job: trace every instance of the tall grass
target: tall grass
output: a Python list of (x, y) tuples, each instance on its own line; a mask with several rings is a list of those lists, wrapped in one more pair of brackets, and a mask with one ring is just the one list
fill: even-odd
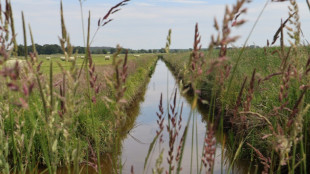
[[(211, 124), (215, 117), (220, 117), (219, 128), (221, 132), (233, 131), (236, 137), (232, 141), (221, 144), (224, 146), (232, 146), (233, 152), (233, 160), (230, 166), (233, 166), (236, 158), (246, 158), (248, 149), (253, 152), (251, 158), (256, 155), (256, 159), (260, 160), (263, 167), (262, 173), (279, 173), (283, 172), (293, 173), (297, 171), (301, 173), (309, 173), (307, 158), (308, 134), (307, 130), (309, 113), (309, 79), (308, 72), (309, 52), (305, 50), (309, 47), (300, 44), (300, 25), (298, 13), (298, 4), (294, 1), (290, 1), (289, 13), (289, 17), (279, 28), (274, 37), (273, 45), (279, 36), (281, 48), (268, 46), (263, 49), (247, 50), (245, 46), (241, 49), (227, 50), (225, 42), (221, 41), (221, 35), (218, 34), (217, 40), (213, 39), (209, 49), (207, 55), (197, 53), (199, 40), (199, 34), (196, 26), (195, 40), (194, 44), (193, 53), (181, 55), (165, 55), (164, 60), (178, 76), (182, 79), (186, 86), (190, 86), (195, 97), (198, 88), (199, 93), (198, 98), (201, 98), (201, 102), (210, 104), (211, 110), (216, 109), (220, 109), (218, 114), (210, 114)], [(223, 27), (224, 37), (229, 35), (229, 23), (236, 24), (242, 24), (243, 20), (236, 20), (239, 14), (226, 14), (227, 18), (223, 20)], [(284, 41), (284, 31), (286, 28), (289, 32), (290, 40), (290, 46), (285, 48)], [(206, 173), (212, 173), (212, 159)], [(201, 55), (203, 61), (197, 65), (192, 61), (199, 60)], [(212, 49), (219, 44), (220, 49), (214, 53)], [(224, 129), (223, 124), (229, 124), (230, 129)], [(226, 10), (226, 13), (237, 11), (238, 12), (243, 10)], [(219, 31), (219, 26), (215, 20), (215, 28)], [(234, 42), (236, 37), (230, 37), (229, 41)], [(238, 1), (235, 7), (239, 7), (242, 1)], [(201, 71), (199, 66), (205, 64), (206, 64)], [(220, 54), (218, 58), (214, 58), (216, 53)], [(290, 21), (291, 26), (286, 25), (287, 21)], [(184, 134), (188, 134), (188, 130), (184, 129)], [(231, 57), (231, 61), (227, 60), (227, 56)], [(208, 166), (205, 159), (203, 165)], [(249, 147), (244, 147), (246, 141)], [(213, 151), (209, 151), (208, 154), (212, 155)], [(244, 60), (240, 59), (243, 53)], [(242, 84), (240, 79), (244, 79)], [(265, 8), (269, 2), (267, 1)], [(250, 79), (248, 83), (246, 79)], [(240, 151), (244, 148), (244, 152)], [(221, 163), (225, 163), (222, 159)], [(230, 173), (231, 167), (228, 170)]]
[[(114, 145), (119, 147), (121, 143), (114, 143), (111, 138), (113, 136), (117, 137), (116, 132), (113, 132), (114, 128), (124, 126), (114, 124), (125, 119), (125, 99), (130, 103), (139, 92), (140, 87), (146, 85), (140, 80), (147, 78), (157, 58), (151, 55), (135, 59), (127, 60), (127, 55), (123, 59), (116, 54), (114, 57), (116, 64), (103, 67), (96, 66), (89, 51), (90, 43), (90, 23), (88, 23), (87, 53), (84, 65), (78, 67), (75, 61), (70, 63), (71, 69), (64, 68), (63, 64), (51, 59), (48, 66), (48, 73), (42, 73), (41, 67), (43, 62), (35, 52), (27, 54), (23, 61), (15, 61), (11, 67), (7, 65), (11, 56), (15, 54), (14, 43), (16, 42), (14, 24), (12, 13), (11, 2), (5, 1), (5, 11), (1, 11), (1, 32), (1, 92), (0, 123), (1, 127), (0, 173), (56, 173), (63, 168), (67, 169), (66, 173), (78, 173), (88, 171), (92, 168), (101, 174), (101, 155), (112, 150)], [(72, 55), (73, 46), (70, 41), (69, 33), (65, 26), (62, 3), (60, 3), (62, 36), (60, 42), (67, 61)], [(115, 6), (104, 16), (103, 23), (113, 14), (129, 0), (126, 0)], [(23, 13), (24, 45), (27, 46), (25, 20)], [(119, 117), (112, 111), (117, 107), (120, 113), (124, 118)], [(29, 26), (32, 44), (35, 50), (34, 38)], [(119, 64), (123, 63), (122, 70), (119, 75)], [(56, 67), (61, 70), (57, 74), (53, 71)], [(126, 83), (127, 78), (131, 79), (133, 83)], [(102, 74), (98, 75), (97, 68)], [(112, 82), (119, 85), (110, 85)], [(126, 91), (124, 85), (128, 86)]]
[[(160, 146), (153, 173), (181, 173), (183, 162), (190, 162), (190, 174), (196, 168), (197, 173), (213, 173), (216, 155), (216, 143), (221, 143), (221, 172), (231, 173), (237, 160), (241, 158), (247, 158), (252, 162), (248, 170), (252, 172), (251, 166), (257, 166), (254, 172), (271, 173), (309, 173), (309, 140), (308, 136), (310, 89), (309, 79), (310, 67), (309, 45), (302, 45), (298, 5), (296, 1), (290, 1), (288, 18), (280, 25), (274, 36), (272, 44), (276, 43), (280, 37), (280, 47), (271, 47), (268, 41), (264, 49), (248, 49), (246, 40), (242, 49), (227, 50), (228, 44), (235, 42), (240, 36), (231, 36), (231, 30), (244, 24), (246, 20), (240, 19), (246, 12), (247, 0), (238, 0), (231, 8), (227, 7), (221, 25), (215, 19), (214, 24), (217, 34), (213, 36), (207, 52), (201, 51), (201, 37), (197, 23), (195, 28), (193, 52), (175, 55), (168, 52), (171, 42), (171, 30), (169, 30), (163, 59), (182, 80), (184, 86), (183, 91), (192, 94), (191, 109), (185, 125), (181, 125), (183, 104), (179, 108), (177, 102), (177, 91), (174, 91), (165, 109), (160, 98), (157, 115), (158, 129), (146, 155), (143, 173), (146, 173), (155, 148)], [(90, 52), (90, 47), (99, 30), (112, 21), (111, 16), (130, 1), (124, 0), (112, 7), (98, 22), (96, 31), (91, 38), (91, 12), (88, 16), (87, 34), (84, 30), (83, 2), (80, 0), (84, 44), (86, 48), (85, 58), (81, 66), (76, 65), (77, 56), (70, 64), (70, 69), (64, 68), (62, 63), (50, 60), (47, 74), (41, 72), (42, 62), (35, 51), (35, 44), (30, 25), (29, 30), (34, 52), (27, 54), (27, 34), (24, 13), (22, 16), (25, 53), (24, 61), (15, 61), (11, 67), (7, 65), (11, 57), (16, 54), (16, 42), (13, 14), (10, 1), (5, 1), (5, 8), (1, 10), (0, 31), (1, 53), (0, 144), (0, 172), (5, 173), (57, 173), (60, 168), (66, 168), (66, 173), (79, 173), (93, 170), (98, 173), (104, 172), (102, 166), (104, 153), (110, 163), (112, 173), (122, 173), (123, 162), (121, 158), (122, 138), (124, 127), (129, 118), (125, 113), (126, 108), (132, 103), (154, 68), (157, 58), (152, 56), (132, 60), (128, 60), (128, 54), (123, 58), (119, 57), (121, 46), (114, 55), (112, 65), (97, 66)], [(198, 152), (197, 110), (199, 103), (208, 104), (208, 122), (202, 151)], [(62, 2), (60, 0), (61, 33), (60, 44), (68, 62), (72, 56), (73, 46), (66, 28)], [(184, 161), (186, 142), (191, 138), (191, 161)], [(165, 130), (168, 135), (167, 159), (163, 158), (165, 151), (163, 137)], [(248, 36), (248, 40), (267, 5), (272, 2), (267, 1)], [(224, 153), (229, 153), (231, 157), (228, 167), (224, 169)], [(284, 31), (288, 31), (290, 46), (284, 46)], [(60, 73), (54, 74), (55, 65), (60, 69)], [(169, 164), (167, 170), (162, 166), (165, 161)], [(216, 133), (221, 137), (217, 142)], [(132, 166), (131, 173), (135, 171)]]

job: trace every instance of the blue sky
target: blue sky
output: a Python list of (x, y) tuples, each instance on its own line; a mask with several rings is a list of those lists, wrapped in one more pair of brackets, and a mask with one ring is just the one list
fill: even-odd
[[(94, 41), (92, 46), (115, 46), (118, 44), (127, 48), (140, 49), (163, 48), (165, 44), (165, 39), (169, 29), (172, 28), (172, 48), (191, 48), (193, 44), (194, 25), (198, 21), (202, 40), (203, 47), (207, 47), (210, 41), (210, 36), (215, 33), (213, 26), (213, 20), (215, 16), (220, 22), (225, 8), (225, 4), (231, 5), (235, 0), (133, 0), (119, 12), (113, 16), (114, 21), (103, 28), (101, 28)], [(35, 41), (40, 44), (48, 44), (59, 43), (58, 38), (61, 34), (59, 10), (60, 0), (13, 0), (12, 3), (14, 12), (17, 34), (18, 43), (22, 43), (21, 11), (24, 11), (26, 22), (31, 24)], [(266, 44), (267, 39), (271, 40), (280, 23), (281, 18), (285, 19), (288, 15), (288, 2), (284, 3), (269, 3), (264, 13), (248, 43), (262, 46)], [(78, 46), (83, 46), (83, 41), (80, 11), (78, 0), (63, 0), (65, 20), (68, 32), (70, 33), (72, 44)], [(248, 9), (248, 13), (243, 16), (248, 22), (243, 26), (233, 31), (233, 34), (242, 36), (234, 45), (241, 46), (244, 42), (249, 32), (266, 1), (264, 0), (255, 0), (251, 3), (246, 5)], [(83, 3), (85, 21), (88, 10), (90, 10), (92, 15), (92, 34), (96, 30), (98, 18), (104, 16), (110, 7), (119, 2), (119, 0), (87, 0)], [(300, 19), (302, 23), (302, 28), (306, 38), (310, 39), (310, 34), (307, 30), (310, 26), (310, 12), (307, 7), (304, 0), (298, 0), (300, 11)]]

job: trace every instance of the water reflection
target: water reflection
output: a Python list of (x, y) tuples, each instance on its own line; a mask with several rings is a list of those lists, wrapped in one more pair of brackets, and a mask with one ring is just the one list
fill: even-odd
[[(145, 158), (148, 152), (149, 144), (153, 139), (156, 134), (156, 130), (158, 129), (156, 111), (158, 111), (158, 106), (161, 92), (163, 95), (163, 107), (167, 109), (167, 105), (171, 99), (171, 94), (176, 89), (180, 91), (173, 76), (163, 61), (158, 61), (155, 71), (151, 79), (144, 96), (144, 100), (140, 105), (140, 111), (134, 125), (130, 131), (130, 136), (123, 140), (122, 160), (124, 164), (123, 171), (124, 174), (129, 174), (130, 172), (131, 165), (133, 165), (136, 173), (142, 173)], [(198, 161), (200, 165), (203, 142), (206, 130), (207, 123), (204, 118), (206, 118), (202, 109), (198, 111), (194, 111), (194, 116), (197, 120), (198, 150)], [(218, 143), (216, 147), (216, 155), (214, 173), (228, 172), (226, 170), (229, 166), (229, 160), (224, 157), (224, 161), (221, 161), (222, 153), (222, 146)], [(190, 173), (191, 149), (192, 140), (190, 131), (186, 142), (182, 165), (182, 173)], [(182, 103), (183, 103), (182, 126), (185, 127), (191, 108), (189, 103), (191, 99), (183, 96), (178, 92), (177, 104), (178, 112)], [(248, 166), (239, 161), (240, 164), (236, 163), (235, 167), (233, 168), (232, 173), (247, 173), (246, 171)], [(168, 138), (167, 140), (168, 135), (164, 133), (164, 147), (165, 151), (163, 160), (163, 165), (167, 170)], [(151, 171), (159, 154), (158, 148), (156, 148), (151, 159), (150, 165), (146, 173), (151, 173)], [(197, 169), (196, 164), (197, 160), (196, 153), (196, 149), (194, 149), (193, 162), (193, 172), (196, 173)], [(178, 138), (177, 144), (178, 146), (179, 139)], [(190, 126), (189, 130), (191, 130)]]
[[(182, 125), (184, 129), (191, 110), (190, 101), (191, 103), (191, 97), (186, 95), (185, 96), (180, 94), (178, 85), (176, 83), (175, 79), (163, 61), (158, 61), (155, 71), (150, 80), (146, 89), (142, 91), (139, 97), (137, 97), (137, 102), (128, 108), (128, 118), (126, 121), (126, 126), (122, 128), (120, 139), (124, 141), (120, 144), (121, 150), (117, 153), (122, 160), (123, 168), (122, 173), (127, 174), (131, 174), (130, 170), (132, 165), (134, 166), (135, 173), (142, 173), (143, 171), (145, 158), (147, 154), (150, 144), (156, 134), (156, 130), (158, 129), (156, 111), (157, 113), (161, 92), (163, 95), (163, 107), (166, 108), (171, 99), (172, 101), (173, 93), (177, 88), (177, 110), (180, 111), (181, 104), (183, 103)], [(200, 166), (202, 148), (206, 130), (208, 124), (206, 120), (208, 111), (205, 106), (200, 106), (197, 110), (193, 111), (193, 116), (197, 121), (198, 161)], [(226, 156), (227, 150), (219, 143), (217, 143), (216, 148), (214, 173), (227, 173), (227, 169), (230, 165), (230, 158)], [(186, 141), (182, 165), (182, 173), (190, 173), (191, 149), (191, 136), (192, 124), (190, 124), (187, 141)], [(101, 171), (105, 174), (109, 174), (113, 173), (113, 169), (111, 161), (111, 154), (105, 154), (100, 157), (102, 164)], [(231, 173), (248, 173), (248, 162), (241, 159), (238, 159), (232, 169)], [(163, 168), (168, 169), (167, 157), (168, 151), (168, 136), (166, 132), (164, 135), (164, 144), (163, 148), (165, 149), (163, 161)], [(159, 149), (155, 148), (154, 152), (150, 159), (149, 165), (146, 173), (152, 173), (152, 168), (154, 168), (155, 162), (159, 155)], [(193, 172), (197, 174), (197, 162), (196, 149), (193, 150)], [(67, 168), (60, 168), (56, 173), (68, 173)], [(216, 136), (217, 142), (222, 142), (222, 137), (217, 132)], [(84, 169), (81, 173), (87, 173), (87, 166), (79, 166)], [(90, 167), (88, 167), (88, 173), (95, 173), (95, 171)], [(177, 148), (180, 138), (180, 136), (175, 143), (177, 143), (175, 148)], [(164, 109), (166, 114), (167, 114), (166, 109)], [(182, 134), (183, 130), (179, 133)]]

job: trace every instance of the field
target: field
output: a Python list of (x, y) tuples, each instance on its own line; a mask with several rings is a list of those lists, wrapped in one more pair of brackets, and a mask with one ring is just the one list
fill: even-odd
[[(212, 36), (208, 49), (202, 49), (198, 23), (195, 28), (193, 49), (170, 49), (173, 31), (169, 30), (165, 48), (158, 49), (157, 53), (143, 53), (131, 54), (117, 44), (113, 54), (91, 54), (92, 40), (90, 35), (91, 17), (89, 12), (87, 24), (83, 30), (84, 47), (80, 47), (85, 54), (74, 54), (72, 44), (65, 24), (62, 0), (60, 1), (61, 33), (59, 41), (62, 54), (38, 55), (30, 26), (31, 51), (28, 52), (27, 37), (28, 36), (23, 13), (22, 14), (24, 45), (17, 45), (12, 5), (10, 1), (0, 2), (0, 29), (1, 33), (0, 70), (0, 173), (129, 173), (148, 173), (152, 170), (154, 174), (171, 173), (278, 173), (310, 173), (310, 128), (310, 50), (309, 43), (301, 42), (303, 36), (297, 2), (293, 0), (289, 1), (289, 17), (281, 23), (274, 34), (273, 41), (262, 48), (254, 48), (248, 45), (247, 40), (241, 48), (231, 47), (238, 39), (230, 31), (244, 24), (245, 20), (241, 19), (247, 10), (244, 6), (248, 1), (238, 0), (235, 5), (226, 8), (221, 25), (214, 19), (214, 28), (217, 34)], [(131, 1), (123, 0), (111, 8), (104, 17), (99, 19), (93, 39), (101, 28), (112, 21), (111, 17)], [(127, 157), (130, 142), (137, 153)], [(83, 4), (80, 0), (82, 25), (86, 24), (83, 18)], [(148, 137), (147, 143), (139, 139)], [(139, 124), (139, 118), (146, 122)], [(310, 2), (306, 0), (307, 4), (310, 10)], [(283, 39), (288, 39), (288, 45)], [(175, 77), (170, 77), (171, 72)]]
[[(67, 70), (70, 68), (72, 63), (70, 62), (65, 61), (61, 60), (62, 55), (54, 54), (56, 55), (39, 55), (38, 59), (39, 63), (41, 61), (43, 61), (43, 64), (41, 65), (43, 73), (48, 73), (49, 71), (50, 61), (46, 59), (46, 57), (50, 57), (53, 61), (58, 62), (56, 61), (61, 62), (62, 67), (66, 69)], [(96, 66), (108, 65), (112, 65), (113, 61), (113, 55), (109, 54), (96, 54), (92, 55), (92, 58), (95, 63)], [(76, 55), (73, 56), (76, 57), (77, 57), (75, 63), (77, 67), (81, 67), (83, 63), (84, 59), (80, 57), (84, 56), (85, 58), (85, 55), (79, 54)], [(128, 56), (128, 60), (135, 60), (139, 57), (135, 57), (133, 54), (129, 54)], [(61, 71), (60, 67), (54, 67), (53, 70), (56, 73), (62, 72)], [(125, 55), (123, 54), (121, 54), (118, 56), (123, 58)], [(107, 61), (105, 58), (105, 57), (109, 57)], [(136, 54), (138, 55), (141, 56), (144, 56), (140, 54)], [(148, 56), (150, 55), (149, 53)]]

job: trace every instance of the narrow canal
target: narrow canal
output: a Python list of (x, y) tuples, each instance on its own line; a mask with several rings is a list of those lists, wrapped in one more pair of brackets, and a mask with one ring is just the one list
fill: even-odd
[[(182, 121), (182, 128), (176, 142), (175, 151), (178, 146), (179, 142), (190, 113), (191, 107), (189, 103), (190, 99), (186, 99), (186, 97), (180, 93), (179, 85), (177, 83), (173, 75), (163, 61), (159, 60), (154, 73), (151, 78), (146, 90), (143, 101), (139, 105), (140, 109), (137, 116), (133, 127), (129, 132), (127, 136), (123, 141), (122, 157), (123, 169), (123, 174), (129, 174), (131, 166), (133, 165), (135, 173), (143, 173), (145, 159), (150, 145), (156, 134), (158, 128), (156, 112), (158, 112), (158, 107), (160, 99), (160, 95), (163, 94), (163, 98), (164, 116), (167, 116), (167, 102), (171, 103), (173, 97), (172, 96), (175, 90), (177, 90), (177, 100), (176, 104), (177, 112), (180, 112), (181, 105), (183, 102)], [(191, 173), (190, 171), (197, 174), (197, 164), (196, 147), (198, 147), (198, 164), (200, 165), (203, 143), (208, 123), (204, 118), (206, 118), (206, 112), (194, 110), (193, 113), (193, 118), (198, 119), (193, 122), (198, 126), (195, 126), (194, 137), (198, 139), (194, 139), (194, 146), (192, 146), (192, 122), (190, 125), (185, 148), (182, 165), (182, 173)], [(231, 161), (228, 157), (225, 156), (226, 150), (222, 150), (221, 144), (217, 142), (216, 147), (214, 173), (226, 173)], [(163, 138), (164, 142), (162, 147), (164, 148), (163, 162), (162, 166), (167, 170), (168, 166), (167, 158), (168, 154), (169, 146), (168, 134), (166, 130), (167, 119), (165, 119), (165, 131)], [(156, 160), (159, 156), (160, 153), (157, 145), (149, 160), (149, 164), (145, 173), (152, 173), (152, 170), (155, 166)], [(234, 166), (231, 171), (231, 173), (247, 173), (248, 166), (239, 160)], [(192, 170), (191, 167), (191, 157), (192, 159)], [(198, 145), (195, 144), (197, 140)], [(224, 152), (222, 157), (222, 151)]]

